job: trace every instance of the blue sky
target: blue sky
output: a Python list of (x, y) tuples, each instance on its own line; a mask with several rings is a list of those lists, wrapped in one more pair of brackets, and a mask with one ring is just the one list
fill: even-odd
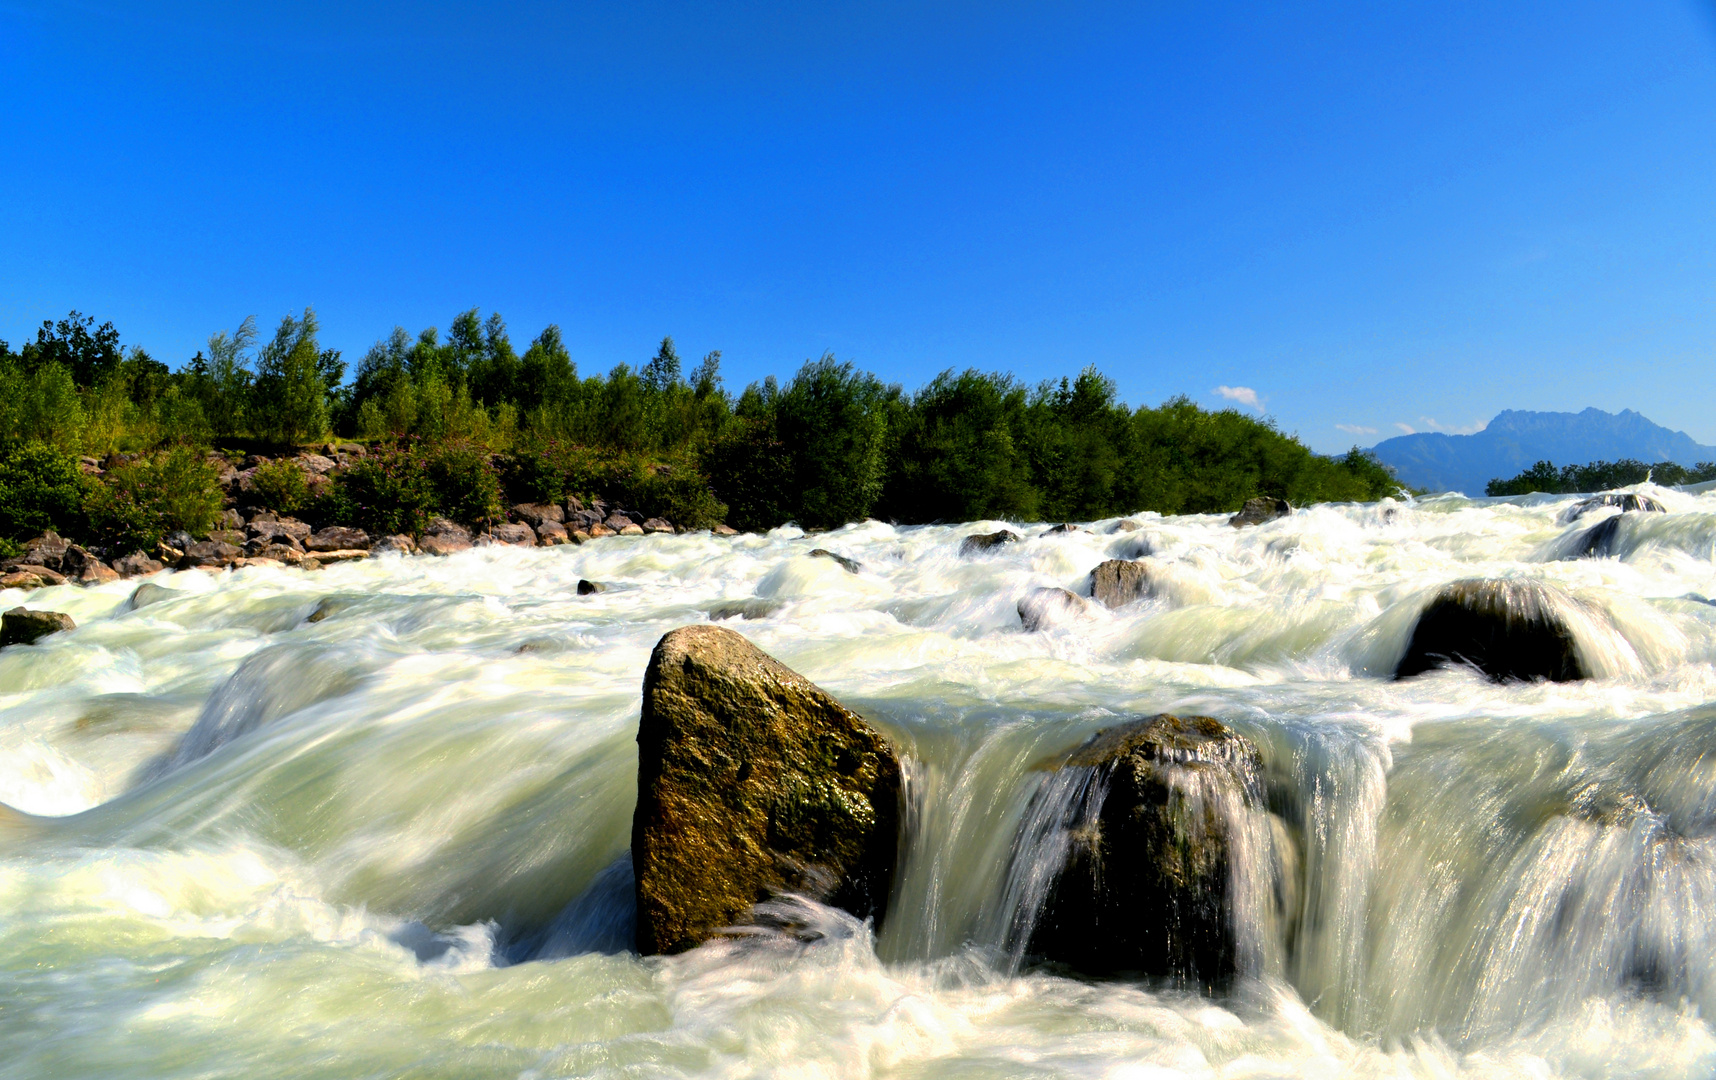
[(217, 329), (314, 305), (329, 343), (355, 358), (398, 323), (414, 332), (472, 306), (503, 313), (518, 345), (557, 322), (584, 372), (644, 361), (665, 333), (690, 357), (718, 347), (731, 388), (828, 351), (913, 388), (946, 367), (1008, 370), (1031, 382), (1096, 364), (1134, 405), (1178, 395), (1265, 411), (1320, 450), (1372, 443), (1404, 429), (1468, 430), (1502, 409), (1633, 408), (1710, 444), (1716, 435), (1716, 15), (1709, 3), (983, 4), (142, 4), (0, 2), (0, 337), (17, 344), (72, 307), (98, 316), (176, 367)]

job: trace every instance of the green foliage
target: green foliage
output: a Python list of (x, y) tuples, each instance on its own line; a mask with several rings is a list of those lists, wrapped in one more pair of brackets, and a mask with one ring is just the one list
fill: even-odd
[(256, 496), (267, 509), (286, 514), (295, 514), (310, 503), (310, 490), (304, 471), (293, 461), (283, 458), (267, 461), (256, 467), (251, 480)]
[(77, 386), (67, 368), (55, 362), (28, 368), (19, 362), (0, 362), (0, 443), (31, 442), (45, 443), (69, 452), (82, 448), (86, 415)]
[(222, 508), (217, 471), (197, 452), (182, 446), (111, 468), (87, 502), (90, 530), (111, 551), (151, 550), (167, 533), (180, 529), (199, 537), (208, 535)]
[(559, 503), (566, 494), (567, 471), (563, 453), (557, 444), (517, 450), (501, 457), (499, 472), (506, 499), (510, 503), (526, 502), (546, 504)]
[(119, 368), (121, 361), (118, 332), (109, 321), (96, 328), (94, 318), (74, 311), (57, 323), (47, 319), (38, 330), (36, 342), (24, 345), (20, 355), (23, 367), (31, 372), (49, 366), (63, 367), (79, 387), (92, 387), (103, 381)]
[(1540, 461), (1510, 479), (1492, 479), (1486, 486), (1486, 494), (1493, 496), (1523, 495), (1533, 493), (1570, 494), (1602, 491), (1650, 481), (1667, 486), (1705, 482), (1716, 478), (1716, 463), (1698, 462), (1690, 469), (1673, 462), (1644, 463), (1635, 459), (1622, 459), (1614, 462), (1598, 461), (1582, 465), (1567, 465), (1558, 469), (1551, 461)]
[(51, 446), (38, 442), (15, 446), (0, 457), (0, 537), (10, 541), (24, 541), (51, 528), (68, 536), (82, 532), (84, 502), (91, 486), (75, 457)]
[(328, 375), (344, 372), (336, 352), (323, 353), (317, 343), (318, 324), (313, 310), (306, 307), (302, 319), (285, 316), (272, 341), (258, 352), (254, 388), (249, 416), (251, 430), (259, 437), (283, 444), (295, 444), (324, 437), (329, 431)]
[(446, 517), (468, 526), (479, 527), (504, 520), (500, 479), (485, 449), (468, 444), (450, 443), (433, 448), (426, 457), (425, 472), (439, 509)]
[(312, 516), (318, 524), (352, 524), (375, 536), (419, 533), (438, 512), (438, 495), (424, 468), (424, 457), (414, 445), (378, 448), (340, 473), (326, 495), (316, 505)]

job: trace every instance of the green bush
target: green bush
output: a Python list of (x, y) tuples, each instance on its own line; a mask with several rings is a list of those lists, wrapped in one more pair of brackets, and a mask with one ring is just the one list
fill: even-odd
[(707, 478), (689, 463), (659, 465), (648, 469), (635, 485), (627, 505), (653, 517), (662, 517), (676, 525), (691, 529), (708, 528), (724, 520), (728, 509), (712, 492)]
[(259, 465), (253, 474), (252, 483), (256, 496), (267, 509), (286, 514), (294, 514), (306, 507), (310, 500), (310, 491), (304, 471), (290, 459), (275, 459)]
[(90, 485), (75, 456), (40, 443), (29, 443), (12, 448), (0, 458), (0, 538), (16, 541), (26, 540), (51, 528), (68, 535), (81, 533), (83, 525), (83, 507)]
[(312, 517), (318, 525), (353, 524), (374, 536), (420, 533), (437, 511), (437, 494), (425, 471), (423, 457), (415, 446), (379, 448), (339, 473), (325, 495), (313, 506)]
[(500, 475), (507, 500), (513, 503), (523, 502), (548, 504), (559, 503), (565, 495), (567, 469), (563, 454), (557, 444), (535, 449), (514, 451), (501, 458)]
[(425, 464), (425, 472), (435, 495), (436, 506), (442, 514), (464, 525), (480, 527), (505, 520), (500, 480), (487, 452), (479, 447), (466, 444), (445, 444), (431, 451)]
[(211, 530), (223, 506), (216, 470), (192, 449), (180, 447), (110, 469), (87, 503), (90, 528), (97, 540), (112, 551), (150, 550), (168, 533), (179, 529), (201, 538)]

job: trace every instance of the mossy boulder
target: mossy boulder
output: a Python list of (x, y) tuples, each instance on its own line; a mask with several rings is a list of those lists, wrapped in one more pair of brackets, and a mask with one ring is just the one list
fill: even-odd
[(1410, 677), (1443, 666), (1469, 665), (1495, 681), (1520, 680), (1574, 681), (1589, 677), (1563, 614), (1575, 601), (1556, 588), (1543, 582), (1525, 580), (1469, 579), (1444, 585), (1431, 599), (1418, 618), (1403, 658), (1396, 669), (1396, 678)]
[(670, 632), (657, 644), (645, 674), (639, 735), (639, 784), (632, 839), (636, 886), (638, 951), (646, 955), (681, 952), (748, 918), (754, 904), (781, 893), (799, 893), (880, 922), (884, 915), (900, 843), (902, 773), (897, 753), (875, 729), (818, 687), (759, 650), (739, 634), (721, 627), (695, 625)]
[(1065, 855), (1029, 928), (1026, 954), (1092, 975), (1144, 975), (1210, 988), (1225, 986), (1239, 972), (1240, 952), (1229, 878), (1238, 871), (1239, 833), (1248, 818), (1265, 821), (1261, 758), (1252, 743), (1213, 718), (1162, 714), (1103, 731), (1072, 752), (1044, 766), (1052, 771), (1080, 770), (1073, 784), (1046, 783), (1036, 798), (1056, 805), (1034, 805), (1026, 817), (1027, 826), (1046, 812), (1061, 838), (1044, 849)]

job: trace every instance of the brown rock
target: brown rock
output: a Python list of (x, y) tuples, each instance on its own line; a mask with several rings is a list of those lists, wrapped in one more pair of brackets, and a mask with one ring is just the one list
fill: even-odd
[(959, 551), (962, 556), (976, 554), (992, 550), (1006, 544), (1019, 542), (1020, 537), (1009, 530), (1001, 530), (994, 533), (968, 536), (961, 543)]
[(1113, 526), (1110, 531), (1115, 533), (1136, 531), (1142, 528), (1141, 522), (1131, 519), (1122, 519)]
[(187, 547), (177, 564), (177, 569), (184, 570), (196, 568), (217, 568), (231, 565), (243, 556), (243, 550), (234, 545), (211, 540), (193, 543)]
[(592, 537), (589, 532), (580, 529), (570, 530), (566, 538), (573, 544), (580, 545), (589, 541)]
[(243, 530), (246, 524), (245, 520), (237, 509), (226, 509), (220, 516), (216, 523), (217, 528), (223, 530)]
[(417, 544), (409, 535), (397, 534), (384, 537), (372, 546), (371, 552), (376, 555), (391, 553), (411, 554), (417, 550)]
[(566, 519), (564, 512), (560, 506), (551, 504), (520, 503), (512, 507), (512, 515), (535, 529), (540, 529), (541, 524), (546, 521), (563, 524)]
[(288, 565), (300, 565), (306, 556), (297, 548), (281, 544), (268, 544), (257, 549), (249, 555), (252, 560), (261, 559)]
[(424, 535), (418, 540), (418, 550), (425, 554), (439, 556), (444, 556), (471, 549), (473, 545), (468, 535), (460, 535), (464, 530)]
[(724, 523), (718, 523), (710, 530), (716, 535), (729, 537), (738, 535), (738, 531)]
[(21, 589), (26, 590), (40, 588), (50, 584), (41, 574), (48, 572), (43, 568), (32, 569), (16, 569), (0, 575), (0, 589)]
[(1260, 524), (1273, 520), (1290, 516), (1294, 511), (1293, 507), (1284, 499), (1272, 497), (1256, 497), (1247, 500), (1241, 510), (1230, 518), (1228, 524), (1236, 528)]
[(17, 607), (5, 612), (0, 618), (0, 647), (33, 643), (53, 633), (75, 629), (75, 623), (70, 616), (63, 613)]
[(501, 543), (513, 546), (532, 547), (536, 546), (537, 536), (530, 526), (521, 522), (497, 524), (489, 531), (495, 540)]
[(318, 553), (359, 549), (369, 549), (370, 540), (366, 532), (360, 529), (332, 525), (313, 534), (303, 541), (303, 547), (308, 551)]
[[(362, 560), (370, 556), (370, 550), (361, 548), (316, 552), (314, 558), (319, 564), (324, 565), (331, 563)], [(304, 556), (300, 556), (301, 562)]]
[(1107, 560), (1096, 567), (1090, 574), (1090, 596), (1108, 608), (1114, 609), (1153, 595), (1148, 566), (1141, 562), (1121, 560)]
[(674, 526), (663, 518), (656, 517), (647, 519), (640, 525), (645, 533), (665, 533), (670, 534), (674, 532)]
[(163, 564), (140, 551), (136, 551), (130, 554), (114, 560), (112, 564), (113, 568), (124, 577), (140, 576), (157, 572), (165, 568)]
[(658, 642), (645, 675), (639, 739), (639, 795), (633, 823), (637, 948), (645, 955), (680, 952), (748, 919), (754, 904), (786, 891), (806, 894), (863, 917), (883, 918), (900, 841), (901, 771), (897, 754), (869, 724), (814, 685), (724, 627), (692, 626), (672, 631)]
[(588, 527), (588, 536), (593, 539), (616, 535), (616, 531), (602, 524), (598, 523)]
[(618, 530), (618, 534), (624, 536), (633, 536), (644, 535), (644, 531), (642, 527), (634, 523), (629, 523)]
[(213, 531), (209, 534), (208, 539), (243, 547), (248, 538), (246, 532), (242, 530), (229, 530), (223, 529)]

